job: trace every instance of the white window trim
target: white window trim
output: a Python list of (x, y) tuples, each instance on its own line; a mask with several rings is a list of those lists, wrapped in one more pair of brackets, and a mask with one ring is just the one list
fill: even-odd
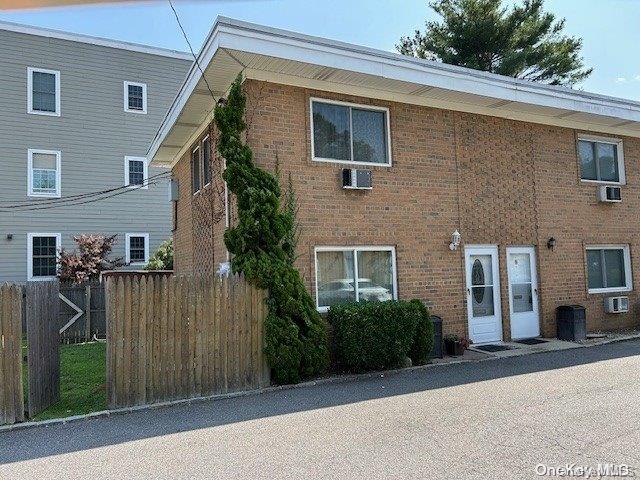
[[(147, 114), (147, 86), (145, 83), (126, 81), (124, 81), (123, 93), (124, 95), (124, 111), (130, 113), (143, 114)], [(131, 86), (138, 86), (142, 87), (142, 94), (143, 106), (142, 110), (129, 109), (129, 96), (128, 87)]]
[[(311, 149), (312, 160), (318, 162), (336, 163), (341, 164), (386, 167), (392, 167), (391, 144), (391, 129), (389, 109), (385, 107), (351, 103), (316, 97), (310, 97), (309, 102)], [(349, 161), (324, 158), (315, 156), (314, 134), (313, 111), (313, 102), (339, 105), (374, 111), (381, 111), (385, 113), (386, 130), (387, 140), (387, 163), (361, 162), (350, 160)], [(351, 127), (351, 143), (353, 143), (353, 132)], [(353, 157), (353, 145), (351, 145), (351, 154)]]
[[(618, 163), (618, 168), (620, 180), (618, 182), (612, 181), (593, 180), (581, 178), (582, 173), (580, 170), (579, 173), (581, 182), (586, 183), (605, 185), (626, 185), (626, 179), (623, 143), (622, 139), (616, 138), (593, 135), (589, 135), (579, 134), (576, 146), (578, 148), (578, 144), (581, 140), (585, 141), (603, 143), (614, 145), (616, 146), (616, 151)], [(581, 169), (579, 150), (577, 148), (578, 156), (578, 168)]]
[(61, 233), (44, 233), (34, 232), (32, 233), (27, 233), (27, 281), (44, 281), (51, 280), (56, 278), (56, 276), (45, 276), (33, 277), (33, 265), (32, 261), (33, 249), (33, 237), (56, 237), (56, 245), (57, 257), (59, 258), (60, 251), (61, 247)]
[[(146, 265), (149, 260), (149, 233), (126, 233), (125, 236), (126, 264), (131, 265)], [(144, 237), (145, 241), (145, 258), (144, 262), (131, 262), (130, 253), (130, 237)]]
[[(623, 250), (626, 286), (624, 287), (600, 288), (588, 288), (588, 263), (586, 268), (587, 289), (589, 294), (608, 293), (625, 292), (629, 292), (633, 290), (633, 282), (631, 261), (630, 254), (630, 248), (628, 244), (615, 245), (613, 244), (608, 244), (604, 245), (590, 245), (585, 247), (585, 251), (592, 250)], [(585, 254), (585, 262), (589, 260), (586, 257), (586, 251)]]
[[(125, 186), (132, 189), (148, 189), (148, 162), (146, 157), (128, 156), (124, 156), (124, 164)], [(143, 161), (143, 186), (135, 185), (131, 185), (130, 181), (129, 172), (129, 161)]]
[[(61, 198), (61, 151), (37, 149), (28, 149), (27, 182), (28, 180), (27, 189), (27, 196), (31, 197), (48, 198)], [(33, 154), (47, 154), (56, 156), (56, 193), (33, 192)]]
[[(27, 67), (27, 113), (30, 114), (61, 117), (60, 79), (60, 71), (34, 67)], [(35, 72), (51, 74), (55, 75), (55, 94), (56, 98), (55, 101), (56, 107), (55, 112), (51, 112), (35, 110), (33, 108), (33, 73)]]
[[(398, 296), (397, 279), (396, 250), (394, 246), (322, 246), (314, 248), (315, 285), (315, 300), (316, 308), (319, 312), (323, 313), (328, 311), (331, 308), (327, 306), (319, 306), (318, 281), (318, 252), (354, 251), (354, 276), (358, 276), (358, 271), (357, 256), (355, 253), (361, 251), (391, 251), (392, 265), (393, 299), (397, 300)], [(356, 300), (358, 297), (358, 286), (356, 281), (355, 290), (356, 288)]]

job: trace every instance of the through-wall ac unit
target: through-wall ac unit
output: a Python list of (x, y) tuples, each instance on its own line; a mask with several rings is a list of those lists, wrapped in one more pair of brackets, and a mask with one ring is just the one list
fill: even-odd
[(605, 311), (608, 313), (624, 313), (629, 311), (629, 298), (626, 296), (618, 296), (614, 297), (608, 297), (604, 299), (605, 305)]
[(617, 203), (622, 201), (621, 194), (621, 187), (617, 186), (600, 186), (598, 190), (598, 198), (600, 202), (613, 203)]
[(343, 168), (342, 173), (343, 189), (372, 189), (372, 172), (371, 170)]

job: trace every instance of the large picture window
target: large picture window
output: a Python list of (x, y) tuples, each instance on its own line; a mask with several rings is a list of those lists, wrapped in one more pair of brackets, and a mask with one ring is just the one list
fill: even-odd
[(578, 140), (578, 152), (580, 161), (581, 175), (581, 180), (613, 183), (624, 183), (624, 166), (621, 142), (615, 140), (607, 141), (585, 137)]
[(388, 109), (312, 99), (311, 104), (313, 158), (318, 161), (324, 161), (381, 165), (391, 165), (389, 141), (389, 118)]
[(586, 247), (587, 263), (588, 287), (590, 293), (628, 291), (632, 289), (631, 263), (629, 249), (627, 245), (621, 246), (600, 246)]
[(385, 301), (397, 298), (395, 256), (395, 251), (393, 247), (317, 247), (315, 253), (316, 277), (316, 296), (317, 306), (320, 311), (326, 311), (330, 307), (340, 303), (356, 301)]

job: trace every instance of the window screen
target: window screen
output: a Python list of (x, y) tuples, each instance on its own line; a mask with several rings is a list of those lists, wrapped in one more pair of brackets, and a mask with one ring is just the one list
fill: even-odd
[(146, 240), (144, 236), (130, 236), (129, 239), (129, 259), (131, 263), (142, 263), (146, 261)]
[(34, 71), (32, 73), (32, 108), (34, 111), (49, 112), (56, 112), (56, 74)]
[(129, 180), (129, 185), (144, 185), (145, 180), (144, 177), (144, 161), (140, 160), (132, 160), (130, 159), (128, 164)]
[(133, 110), (144, 111), (144, 100), (143, 85), (134, 85), (128, 84), (128, 109)]
[(32, 155), (32, 182), (31, 189), (32, 193), (43, 194), (57, 194), (57, 158), (56, 154), (40, 153), (33, 152)]
[(46, 277), (55, 276), (57, 272), (57, 238), (54, 236), (34, 236), (32, 239), (32, 277)]

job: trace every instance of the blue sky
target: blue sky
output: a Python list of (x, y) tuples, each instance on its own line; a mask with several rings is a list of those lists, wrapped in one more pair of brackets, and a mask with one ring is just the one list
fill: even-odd
[[(392, 51), (400, 36), (410, 34), (417, 28), (422, 28), (426, 18), (433, 18), (425, 0), (244, 0), (183, 2), (177, 0), (176, 7), (192, 43), (197, 51), (217, 14), (263, 24)], [(640, 0), (547, 0), (545, 8), (567, 19), (566, 32), (584, 38), (583, 54), (587, 65), (594, 66), (594, 74), (580, 86), (584, 90), (636, 100), (640, 100), (640, 64), (637, 53), (640, 42)], [(102, 6), (76, 7), (0, 13), (0, 20), (10, 21), (182, 50), (187, 50), (167, 1)]]

